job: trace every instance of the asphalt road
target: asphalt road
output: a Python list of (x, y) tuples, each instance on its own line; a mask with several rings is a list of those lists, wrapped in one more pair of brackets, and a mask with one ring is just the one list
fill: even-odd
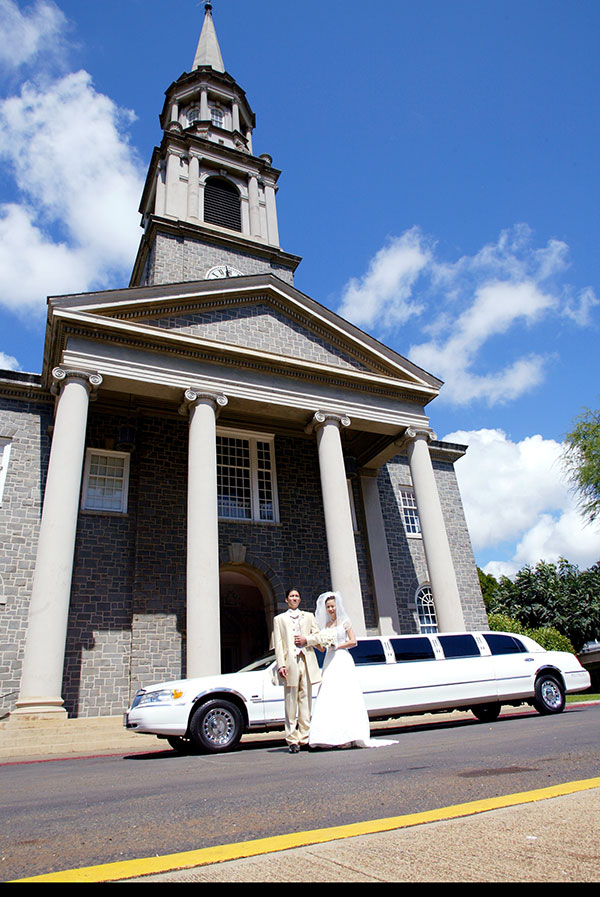
[(0, 868), (2, 881), (59, 870), (145, 856), (160, 855), (255, 838), (410, 813), (597, 776), (600, 768), (597, 735), (600, 728), (600, 706), (575, 707), (558, 716), (506, 715), (492, 725), (472, 722), (434, 723), (385, 732), (385, 738), (398, 738), (398, 744), (377, 749), (288, 754), (282, 742), (253, 744), (227, 755), (182, 757), (168, 750), (151, 753), (4, 765), (0, 769)]

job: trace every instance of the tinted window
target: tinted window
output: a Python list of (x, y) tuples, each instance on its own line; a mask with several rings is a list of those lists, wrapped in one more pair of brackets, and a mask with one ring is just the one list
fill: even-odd
[(527, 653), (523, 643), (515, 637), (509, 635), (495, 634), (484, 634), (484, 637), (493, 655), (498, 655), (520, 653)]
[(356, 647), (350, 649), (350, 653), (352, 654), (355, 664), (360, 665), (383, 663), (387, 662), (381, 641), (378, 640), (366, 641), (359, 641)]
[(429, 660), (434, 660), (435, 657), (433, 649), (429, 639), (421, 637), (416, 637), (412, 638), (390, 639), (394, 651), (397, 662), (405, 662)]
[(461, 635), (447, 635), (449, 636), (439, 635), (438, 637), (443, 649), (445, 657), (448, 659), (461, 657), (480, 656), (480, 652), (476, 642), (472, 635), (463, 634)]

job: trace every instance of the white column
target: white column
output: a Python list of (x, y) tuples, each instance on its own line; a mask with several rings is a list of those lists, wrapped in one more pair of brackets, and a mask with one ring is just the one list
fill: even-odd
[(409, 427), (406, 432), (409, 463), (421, 528), (424, 547), (439, 628), (440, 631), (460, 631), (464, 629), (464, 621), (456, 577), (428, 445), (431, 435), (430, 431), (417, 431)]
[(206, 121), (210, 120), (210, 112), (209, 108), (208, 99), (207, 88), (203, 87), (201, 91), (200, 98), (200, 118), (202, 121)]
[(258, 190), (258, 180), (256, 176), (250, 173), (248, 183), (249, 204), (250, 222), (250, 234), (253, 236), (261, 236), (260, 221), (259, 199)]
[(193, 388), (185, 391), (182, 413), (189, 411), (187, 542), (187, 678), (221, 673), (220, 649), (219, 562), (217, 480), (216, 426), (217, 409), (227, 404), (227, 397), (197, 393)]
[(199, 220), (199, 159), (195, 154), (191, 154), (189, 160), (188, 186), (187, 207), (187, 215), (188, 219)]
[(279, 238), (277, 217), (275, 191), (274, 185), (269, 184), (265, 184), (265, 194), (267, 218), (268, 230), (268, 241), (270, 245), (279, 246)]
[(383, 635), (399, 634), (400, 630), (394, 583), (380, 498), (377, 478), (378, 470), (360, 472), (360, 480), (367, 532), (367, 536), (379, 623), (379, 632)]
[(356, 636), (365, 636), (366, 630), (358, 566), (340, 431), (340, 427), (350, 426), (350, 420), (346, 417), (317, 412), (313, 418), (317, 428), (318, 452), (332, 590), (341, 592), (345, 607), (352, 621)]
[(240, 132), (240, 124), (239, 105), (235, 100), (232, 105), (232, 130)]
[(156, 186), (155, 203), (155, 214), (162, 217), (165, 215), (166, 209), (166, 160), (161, 160), (158, 165)]
[(102, 383), (101, 375), (55, 368), (53, 378), (62, 386), (58, 397), (40, 529), (30, 605), (28, 629), (23, 664), (20, 694), (15, 714), (33, 714), (42, 716), (49, 713), (66, 715), (61, 694), (73, 565), (90, 392)]
[(179, 190), (180, 170), (181, 166), (180, 157), (176, 152), (168, 151), (166, 162), (166, 190), (165, 211), (168, 216), (177, 217), (184, 217), (180, 214), (179, 205)]

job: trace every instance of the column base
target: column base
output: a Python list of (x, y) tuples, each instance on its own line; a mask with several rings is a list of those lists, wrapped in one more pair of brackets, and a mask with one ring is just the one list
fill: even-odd
[(58, 697), (29, 697), (17, 699), (15, 710), (11, 711), (10, 717), (26, 717), (42, 719), (43, 718), (67, 718), (67, 712), (64, 706), (63, 698)]

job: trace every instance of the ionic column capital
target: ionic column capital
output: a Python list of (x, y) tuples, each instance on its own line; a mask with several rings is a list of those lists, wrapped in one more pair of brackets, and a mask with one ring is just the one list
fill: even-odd
[(409, 442), (416, 440), (418, 438), (424, 438), (428, 443), (437, 439), (437, 435), (432, 429), (424, 427), (421, 428), (409, 426), (405, 431), (404, 436), (402, 441)]
[(187, 388), (184, 393), (183, 401), (178, 410), (182, 416), (188, 416), (192, 408), (200, 402), (211, 403), (215, 414), (228, 404), (228, 400), (226, 396), (222, 394), (216, 394), (201, 392), (192, 388)]
[(51, 386), (51, 393), (58, 396), (65, 383), (70, 379), (77, 380), (83, 382), (87, 389), (92, 402), (96, 397), (97, 391), (103, 382), (102, 376), (96, 372), (87, 372), (75, 369), (69, 369), (58, 366), (52, 370), (53, 383)]
[(340, 430), (351, 425), (351, 419), (346, 415), (339, 415), (332, 412), (318, 411), (314, 414), (312, 419), (304, 430), (308, 434), (312, 433), (319, 429), (328, 423), (335, 423)]

